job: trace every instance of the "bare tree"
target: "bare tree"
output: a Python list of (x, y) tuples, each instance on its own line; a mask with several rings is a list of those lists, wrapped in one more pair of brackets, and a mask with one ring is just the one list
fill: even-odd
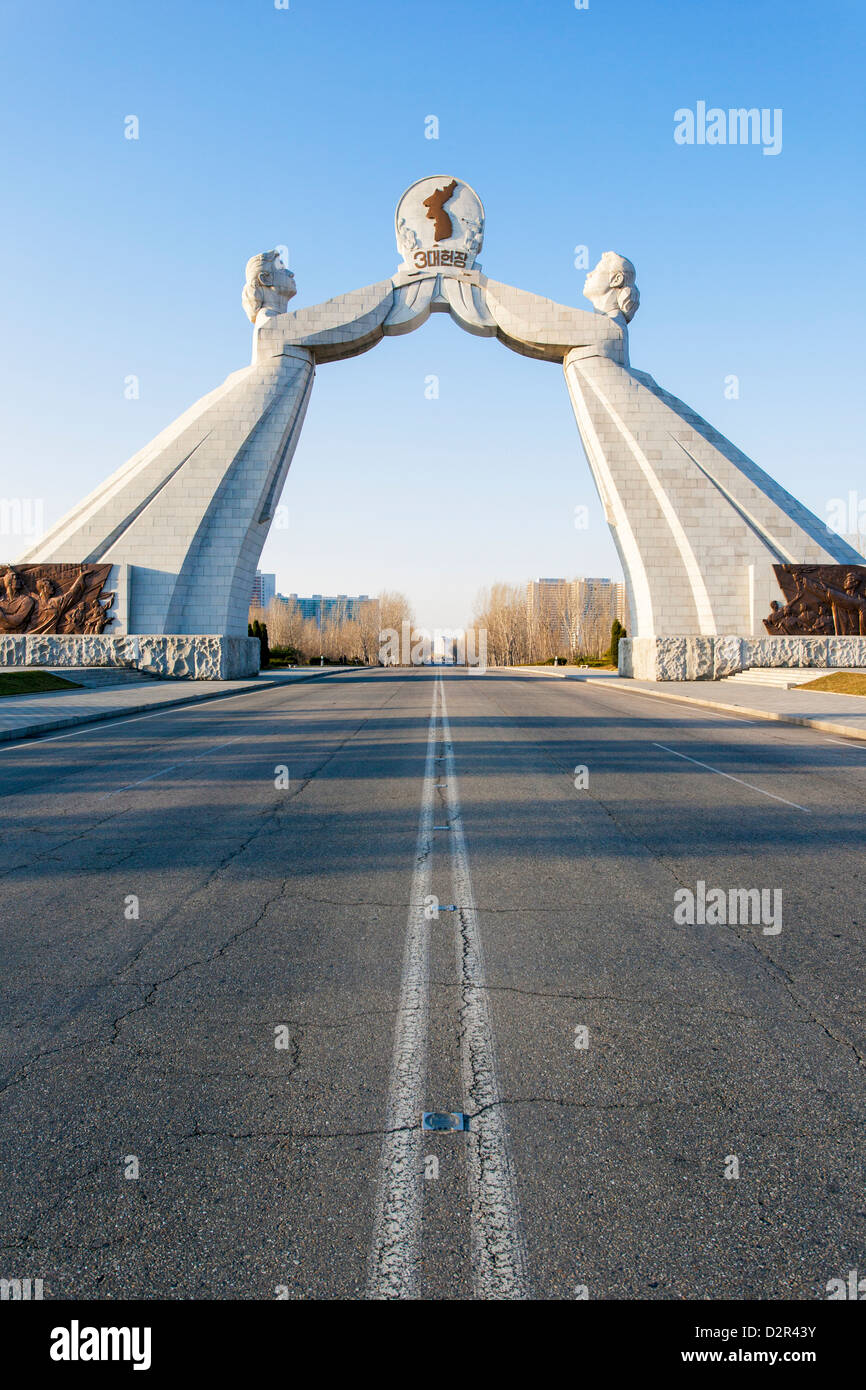
[(531, 626), (525, 589), (500, 582), (480, 592), (476, 600), (472, 626), (477, 632), (487, 631), (487, 660), (492, 665), (514, 665), (529, 660)]
[(377, 595), (376, 602), (378, 606), (379, 628), (376, 639), (377, 643), (375, 659), (379, 660), (379, 651), (387, 633), (396, 633), (402, 655), (402, 631), (404, 623), (408, 623), (411, 641), (414, 627), (414, 613), (407, 597), (399, 591), (382, 591)]
[(269, 641), (271, 647), (290, 647), (300, 651), (302, 647), (302, 638), (304, 627), (304, 621), (300, 607), (294, 599), (284, 600), (274, 598), (268, 605), (266, 622), (268, 627)]
[(613, 613), (597, 595), (591, 598), (582, 592), (579, 580), (563, 581), (543, 587), (518, 586), (499, 582), (479, 592), (474, 605), (473, 627), (487, 631), (488, 662), (495, 665), (545, 662), (556, 658), (576, 661), (582, 656), (599, 658), (608, 650)]
[(381, 630), (392, 629), (399, 633), (404, 620), (414, 625), (414, 613), (407, 597), (399, 591), (382, 591), (376, 596), (379, 608)]
[(359, 654), (365, 665), (377, 662), (380, 643), (380, 633), (382, 629), (381, 606), (379, 599), (364, 601), (360, 606), (356, 620)]
[(301, 649), (308, 661), (319, 660), (324, 651), (322, 643), (322, 634), (315, 619), (309, 618), (304, 620), (301, 633)]
[(412, 610), (405, 596), (398, 593), (388, 593), (376, 598), (349, 605), (346, 601), (321, 606), (320, 621), (314, 618), (304, 618), (299, 604), (294, 600), (273, 599), (265, 613), (260, 607), (250, 607), (249, 621), (256, 619), (267, 624), (270, 648), (295, 648), (300, 660), (316, 664), (323, 658), (333, 662), (374, 664), (378, 659), (381, 630), (383, 626), (382, 610), (399, 635), (402, 621), (412, 621)]

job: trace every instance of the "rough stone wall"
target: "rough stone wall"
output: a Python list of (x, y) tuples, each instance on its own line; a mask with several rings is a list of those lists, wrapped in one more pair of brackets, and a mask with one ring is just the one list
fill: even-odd
[(141, 671), (149, 675), (167, 679), (236, 680), (254, 675), (259, 671), (260, 646), (257, 638), (210, 635), (176, 635), (154, 634), (121, 636), (0, 636), (0, 667), (47, 667), (71, 670), (82, 667), (116, 667)]
[(866, 637), (859, 636), (752, 638), (726, 635), (715, 637), (682, 637), (626, 638), (619, 643), (619, 675), (633, 679), (668, 681), (718, 680), (753, 667), (772, 667), (785, 668), (812, 667), (824, 669), (866, 667)]

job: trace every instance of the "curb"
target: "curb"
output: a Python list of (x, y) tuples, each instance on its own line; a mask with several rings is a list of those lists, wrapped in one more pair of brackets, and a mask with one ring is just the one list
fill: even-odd
[(132, 704), (112, 709), (82, 713), (65, 717), (52, 718), (23, 728), (0, 730), (0, 743), (37, 739), (41, 736), (53, 733), (58, 730), (94, 723), (105, 722), (145, 713), (233, 697), (286, 685), (298, 684), (360, 668), (325, 668), (317, 669), (314, 675), (293, 678), (269, 679), (262, 681), (237, 682), (239, 689), (214, 691), (198, 694), (181, 695), (162, 701), (153, 701), (142, 704)]
[(584, 677), (563, 671), (562, 675), (553, 667), (548, 672), (516, 668), (506, 668), (520, 674), (533, 675), (551, 675), (557, 678), (578, 680), (593, 687), (597, 686), (627, 694), (639, 695), (702, 707), (725, 713), (732, 717), (743, 717), (813, 729), (843, 736), (852, 740), (866, 742), (866, 728), (858, 729), (851, 726), (805, 716), (783, 714), (699, 698), (694, 696), (647, 689), (642, 686), (637, 688), (602, 677)]

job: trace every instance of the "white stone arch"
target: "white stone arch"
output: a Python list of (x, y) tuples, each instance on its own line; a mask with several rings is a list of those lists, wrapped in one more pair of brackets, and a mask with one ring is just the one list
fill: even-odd
[(607, 251), (584, 286), (595, 310), (576, 309), (488, 278), (476, 259), (483, 241), (484, 209), (472, 187), (442, 175), (417, 181), (400, 199), (395, 226), (403, 261), (393, 276), (317, 305), (289, 312), (295, 280), (274, 251), (250, 259), (243, 303), (254, 319), (252, 363), (199, 401), (52, 528), (21, 561), (109, 561), (130, 576), (126, 629), (131, 633), (243, 636), (255, 571), (302, 427), (317, 367), (369, 351), (384, 338), (416, 331), (434, 313), (447, 313), (466, 332), (495, 339), (519, 354), (562, 365), (584, 447), (625, 572), (633, 638), (657, 639), (755, 634), (773, 593), (772, 566), (781, 556), (798, 562), (861, 564), (863, 558), (691, 409), (629, 364), (627, 321), (635, 314), (638, 298), (631, 261)]

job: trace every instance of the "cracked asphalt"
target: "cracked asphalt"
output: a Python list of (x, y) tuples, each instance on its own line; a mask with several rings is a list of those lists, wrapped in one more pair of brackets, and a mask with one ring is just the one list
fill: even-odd
[[(46, 1298), (363, 1298), (386, 1107), (434, 672), (376, 670), (220, 700), (0, 751), (3, 838), (0, 844), (2, 1059), (0, 1082), (0, 1276), (44, 1279)], [(576, 682), (445, 670), (452, 743), (481, 939), (501, 1098), (510, 1140), (532, 1297), (643, 1299), (825, 1299), (826, 1281), (866, 1267), (864, 1175), (864, 830), (866, 750), (807, 730), (760, 724)], [(471, 1241), (464, 1134), (425, 1135), (426, 1179), (419, 1280), (425, 1298), (471, 1298)], [(463, 1110), (453, 913), (431, 922), (428, 1110)], [(701, 880), (709, 887), (782, 889), (783, 931), (771, 937), (758, 925), (676, 925), (673, 894)], [(450, 904), (450, 866), (445, 852), (433, 856), (433, 892)], [(589, 1047), (575, 1048), (575, 1028), (588, 1028)], [(575, 787), (574, 767), (588, 768), (588, 787)], [(274, 785), (281, 764), (289, 767), (289, 788)]]

